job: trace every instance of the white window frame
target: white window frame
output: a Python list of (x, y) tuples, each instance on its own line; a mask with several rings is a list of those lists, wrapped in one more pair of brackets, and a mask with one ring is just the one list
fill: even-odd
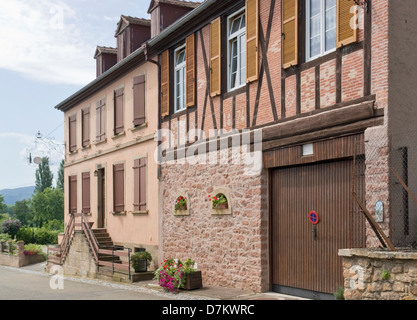
[[(311, 54), (311, 44), (310, 42), (311, 38), (310, 11), (311, 13), (310, 0), (306, 0), (306, 58), (307, 62), (335, 51), (336, 49), (336, 39), (334, 44), (334, 48), (326, 50), (326, 28), (325, 24), (326, 18), (325, 0), (320, 0), (321, 4), (320, 13), (321, 17), (320, 24), (320, 40), (321, 44), (320, 53), (314, 56), (310, 56)], [(336, 29), (336, 25), (331, 29)], [(334, 15), (337, 15), (336, 10)], [(337, 18), (336, 16), (335, 16), (335, 22)]]
[[(227, 46), (228, 66), (227, 70), (228, 86), (228, 91), (232, 91), (246, 85), (246, 20), (245, 23), (245, 27), (240, 29), (236, 32), (230, 35), (230, 30), (232, 22), (239, 16), (244, 15), (244, 21), (246, 18), (246, 9), (245, 7), (230, 15), (227, 19), (227, 35), (228, 39)], [(237, 40), (237, 73), (236, 78), (237, 80), (234, 86), (232, 86), (232, 56), (231, 58), (232, 50), (232, 42)], [(245, 74), (241, 72), (244, 68)]]
[[(182, 111), (186, 109), (186, 55), (185, 44), (176, 49), (174, 53), (174, 92), (175, 104), (174, 102), (175, 109), (175, 113)], [(177, 56), (184, 50), (184, 61), (177, 65)], [(181, 94), (178, 98), (177, 85), (179, 80), (177, 73), (180, 72), (180, 77), (183, 79), (180, 83), (180, 90)], [(179, 97), (179, 103), (177, 102)]]

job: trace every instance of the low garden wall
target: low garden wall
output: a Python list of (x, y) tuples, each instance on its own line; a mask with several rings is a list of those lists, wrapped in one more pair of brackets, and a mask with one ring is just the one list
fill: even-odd
[(344, 298), (347, 300), (417, 300), (417, 252), (409, 251), (390, 251), (362, 249), (343, 249), (338, 251), (343, 260), (344, 290)]
[(40, 254), (34, 255), (24, 255), (24, 242), (20, 240), (17, 244), (17, 248), (13, 252), (9, 252), (9, 248), (7, 248), (7, 252), (0, 252), (0, 265), (20, 268), (29, 265), (41, 262), (45, 260), (44, 256)]

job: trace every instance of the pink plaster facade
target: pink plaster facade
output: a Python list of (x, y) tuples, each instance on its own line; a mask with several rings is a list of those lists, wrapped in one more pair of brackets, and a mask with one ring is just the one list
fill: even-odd
[[(86, 213), (93, 224), (93, 228), (102, 227), (106, 228), (114, 243), (133, 248), (140, 247), (146, 248), (155, 256), (158, 245), (158, 191), (157, 166), (154, 156), (156, 145), (154, 137), (157, 127), (156, 101), (158, 100), (158, 85), (157, 66), (149, 62), (138, 67), (65, 113), (66, 150), (65, 179), (65, 220), (68, 221), (70, 210), (69, 176), (77, 176), (77, 212), (81, 211), (83, 207), (82, 198), (82, 173), (90, 172), (90, 212)], [(138, 212), (134, 211), (134, 176), (133, 171), (134, 159), (146, 158), (146, 210)], [(135, 127), (133, 123), (133, 78), (145, 74), (145, 102), (146, 120), (145, 124)], [(124, 212), (115, 214), (113, 209), (114, 199), (113, 164), (124, 163)], [(124, 132), (114, 137), (114, 90), (124, 87), (123, 107), (124, 121)], [(96, 103), (105, 98), (105, 117), (106, 135), (104, 141), (96, 141), (97, 122)], [(98, 217), (99, 195), (98, 177), (94, 175), (94, 171), (102, 169), (105, 173), (105, 200), (104, 219), (101, 226)], [(89, 130), (90, 134), (90, 145), (82, 148), (82, 110), (90, 108)], [(76, 114), (76, 150), (71, 153), (68, 148), (69, 117)]]

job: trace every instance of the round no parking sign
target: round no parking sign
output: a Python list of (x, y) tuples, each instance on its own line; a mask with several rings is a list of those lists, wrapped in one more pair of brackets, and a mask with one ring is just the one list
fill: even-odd
[(309, 214), (309, 220), (313, 225), (317, 225), (319, 222), (319, 218), (318, 214), (315, 211), (311, 211)]

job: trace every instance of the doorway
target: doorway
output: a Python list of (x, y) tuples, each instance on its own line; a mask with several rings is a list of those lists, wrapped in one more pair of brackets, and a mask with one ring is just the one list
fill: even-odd
[(97, 191), (98, 199), (98, 206), (97, 210), (98, 214), (97, 221), (97, 228), (105, 228), (106, 226), (106, 213), (105, 215), (106, 209), (106, 187), (105, 189), (106, 184), (105, 173), (105, 168), (101, 168), (97, 170), (98, 172), (97, 176), (98, 186), (98, 193)]

